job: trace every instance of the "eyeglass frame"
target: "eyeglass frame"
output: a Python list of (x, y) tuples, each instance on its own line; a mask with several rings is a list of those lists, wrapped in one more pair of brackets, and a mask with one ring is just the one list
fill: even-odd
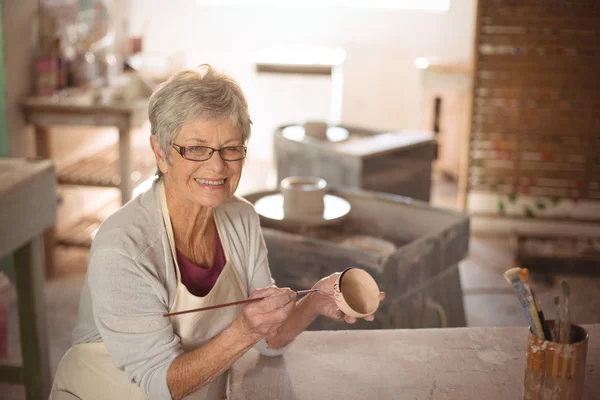
[[(190, 146), (183, 146), (173, 143), (171, 145), (182, 158), (191, 161), (198, 162), (202, 162), (207, 161), (211, 159), (215, 152), (218, 152), (222, 160), (226, 162), (230, 162), (239, 161), (245, 159), (247, 155), (247, 146), (242, 145), (240, 146), (226, 146), (222, 148), (216, 149), (218, 148), (213, 148), (209, 146), (196, 146), (198, 145)], [(211, 151), (208, 157), (204, 160), (197, 160), (186, 158), (185, 154), (188, 148), (203, 148), (210, 149)], [(243, 157), (238, 159), (232, 160), (227, 160), (223, 158), (221, 151), (228, 148), (239, 148), (243, 148)]]

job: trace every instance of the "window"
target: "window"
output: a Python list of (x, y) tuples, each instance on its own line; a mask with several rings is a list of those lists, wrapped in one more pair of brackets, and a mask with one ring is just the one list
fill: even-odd
[(414, 11), (439, 12), (447, 12), (450, 8), (451, 0), (196, 0), (198, 4), (206, 6), (270, 6), (282, 8), (342, 8), (363, 8)]

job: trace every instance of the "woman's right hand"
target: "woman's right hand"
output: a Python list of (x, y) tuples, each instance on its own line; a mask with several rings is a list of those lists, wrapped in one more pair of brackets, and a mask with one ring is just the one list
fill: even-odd
[(255, 336), (259, 341), (262, 337), (275, 335), (283, 324), (295, 309), (296, 301), (296, 293), (288, 288), (279, 288), (275, 286), (255, 290), (250, 296), (250, 298), (264, 297), (264, 299), (244, 305), (240, 314), (241, 321), (248, 334)]

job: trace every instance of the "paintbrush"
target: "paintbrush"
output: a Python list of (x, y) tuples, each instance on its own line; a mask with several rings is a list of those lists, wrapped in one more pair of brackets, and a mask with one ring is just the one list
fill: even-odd
[[(259, 297), (238, 301), (226, 303), (205, 307), (187, 310), (170, 313), (165, 314), (162, 316), (166, 317), (183, 314), (211, 310), (226, 307), (244, 304), (250, 303), (262, 300), (268, 297)], [(307, 294), (313, 292), (319, 292), (321, 289), (310, 289), (308, 290), (304, 290), (296, 291), (296, 294), (299, 295)]]
[(504, 273), (505, 279), (510, 283), (524, 310), (532, 332), (537, 336), (544, 339), (544, 332), (532, 297), (529, 291), (525, 287), (520, 277), (520, 268), (516, 267), (508, 270)]
[(534, 301), (534, 302), (543, 331), (545, 338), (545, 340), (552, 341), (553, 339), (552, 333), (547, 324), (545, 318), (542, 308), (541, 302), (538, 300), (533, 291), (534, 290), (530, 288), (532, 297)]
[(528, 283), (529, 272), (527, 268), (521, 268), (519, 272), (519, 276), (522, 283), (523, 282), (525, 288), (530, 294), (538, 316), (542, 330), (544, 334), (544, 339), (551, 341), (552, 340), (552, 336), (551, 332), (546, 323), (541, 303), (537, 298), (532, 288)]
[(560, 343), (570, 343), (570, 334), (571, 328), (570, 313), (569, 302), (570, 292), (570, 288), (567, 282), (563, 280), (561, 283), (561, 292), (559, 310), (559, 327)]
[(556, 313), (556, 317), (553, 330), (554, 332), (554, 341), (558, 343), (560, 342), (560, 331), (559, 327), (560, 323), (559, 324), (560, 318), (560, 297), (555, 295), (554, 300), (555, 307)]

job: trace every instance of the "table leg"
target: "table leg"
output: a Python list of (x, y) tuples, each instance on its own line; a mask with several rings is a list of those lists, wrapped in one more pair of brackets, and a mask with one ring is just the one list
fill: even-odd
[(14, 264), (20, 328), (21, 346), (24, 372), (24, 382), (28, 400), (48, 398), (51, 386), (51, 381), (44, 295), (44, 263), (42, 255), (43, 247), (41, 237), (37, 237), (20, 248), (14, 253)]
[(132, 192), (133, 190), (131, 176), (132, 170), (130, 134), (131, 129), (129, 123), (119, 127), (119, 175), (121, 180), (119, 186), (121, 193), (121, 201), (123, 205), (131, 199)]
[(36, 125), (34, 127), (35, 133), (36, 156), (42, 158), (47, 159), (51, 158), (50, 137), (50, 131), (47, 127)]
[[(54, 269), (55, 265), (54, 260), (54, 252), (56, 245), (56, 228), (53, 226), (44, 232), (45, 265), (46, 271), (46, 277), (52, 277), (54, 273)], [(36, 156), (42, 158), (47, 159), (51, 159), (50, 133), (50, 129), (43, 126), (35, 125), (34, 128), (35, 134)]]

